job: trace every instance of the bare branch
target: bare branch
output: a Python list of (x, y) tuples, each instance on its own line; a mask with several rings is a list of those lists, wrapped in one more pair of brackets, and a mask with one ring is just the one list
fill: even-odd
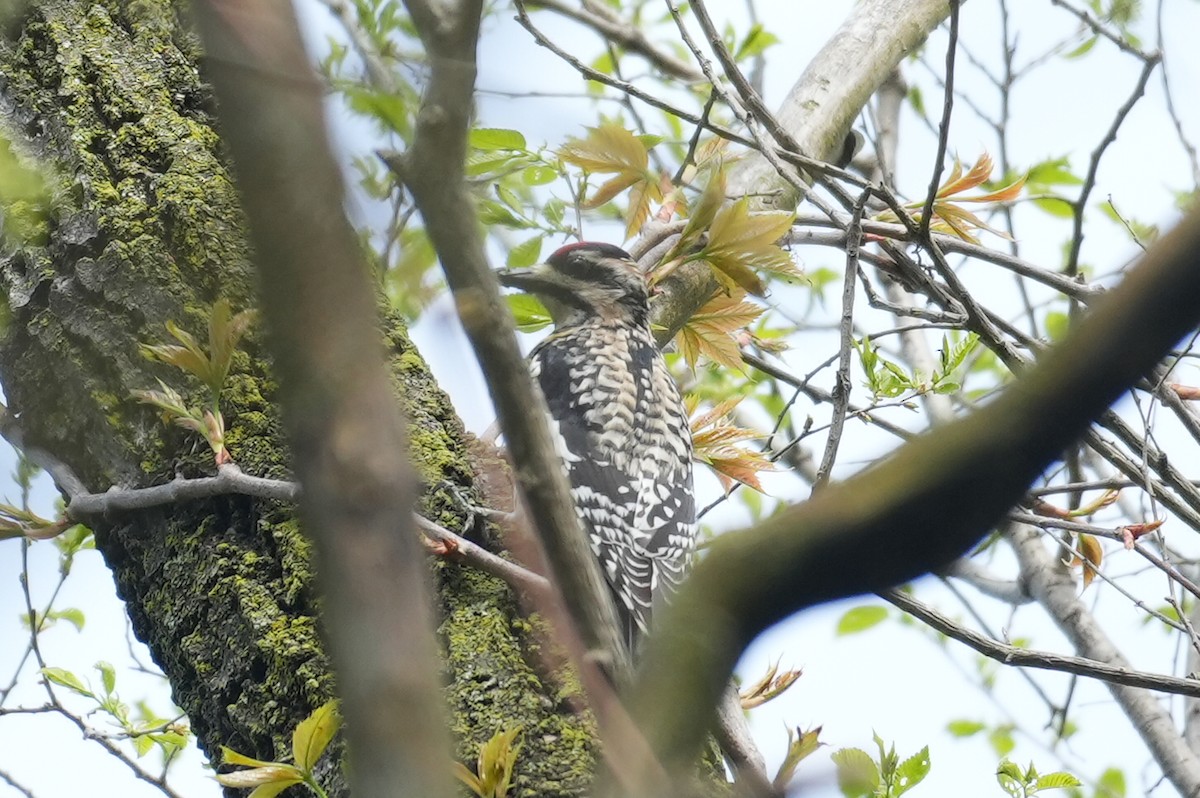
[(1172, 694), (1200, 697), (1200, 681), (1133, 670), (1128, 665), (1120, 666), (1082, 657), (1060, 655), (1050, 652), (1032, 650), (999, 642), (964, 627), (925, 604), (898, 590), (880, 592), (881, 597), (941, 633), (968, 646), (980, 654), (1004, 664), (1070, 673), (1100, 680), (1111, 684), (1142, 688)]
[(920, 223), (921, 235), (922, 239), (928, 239), (933, 213), (933, 207), (940, 185), (948, 143), (954, 95), (955, 58), (958, 40), (959, 0), (949, 0), (950, 13), (949, 40), (947, 47), (944, 86), (943, 114), (939, 125), (937, 149), (934, 165)]
[[(868, 588), (882, 589), (943, 566), (967, 549), (1019, 496), (1064, 447), (1178, 340), (1200, 317), (1200, 216), (1197, 212), (1161, 239), (1117, 290), (1113, 291), (1064, 343), (1047, 354), (1000, 397), (969, 416), (909, 443), (883, 462), (744, 533), (720, 536), (665, 616), (659, 632), (652, 640), (633, 704), (663, 761), (675, 772), (691, 763), (705, 724), (741, 651), (759, 631), (801, 608)], [(861, 552), (885, 550), (887, 557), (863, 558)], [(850, 573), (837, 565), (852, 560), (857, 563)], [(1110, 354), (1119, 348), (1124, 355), (1115, 361)], [(926, 509), (940, 508), (932, 519)]]
[[(1048, 612), (1079, 653), (1085, 657), (1128, 672), (1132, 670), (1128, 662), (1112, 643), (1077, 597), (1074, 583), (1054, 562), (1037, 533), (1026, 527), (1017, 526), (1009, 535), (1031, 592)], [(1190, 750), (1176, 729), (1170, 714), (1150, 692), (1109, 680), (1109, 689), (1147, 746), (1167, 777), (1182, 795), (1200, 795), (1200, 760)]]
[(610, 42), (630, 52), (640, 55), (665, 75), (687, 82), (694, 82), (702, 79), (702, 75), (688, 64), (652, 44), (640, 29), (620, 18), (615, 12), (599, 3), (584, 3), (584, 8), (576, 8), (558, 0), (528, 0), (526, 6), (547, 9), (578, 22), (595, 31)]

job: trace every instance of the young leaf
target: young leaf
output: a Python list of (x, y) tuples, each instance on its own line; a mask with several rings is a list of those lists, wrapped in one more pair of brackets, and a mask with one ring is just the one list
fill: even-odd
[(976, 734), (986, 728), (986, 724), (978, 721), (962, 720), (952, 720), (947, 726), (947, 731), (952, 735), (956, 737), (968, 737)]
[(836, 635), (841, 636), (858, 633), (867, 630), (884, 621), (888, 616), (887, 608), (876, 605), (865, 605), (852, 608), (843, 614), (836, 626)]
[(293, 758), (298, 768), (307, 773), (311, 773), (316, 763), (340, 728), (342, 719), (338, 711), (336, 700), (330, 700), (315, 710), (304, 720), (299, 723), (293, 733)]
[(54, 667), (45, 667), (40, 670), (41, 674), (50, 681), (85, 697), (94, 698), (96, 697), (75, 674), (65, 669)]
[(789, 670), (779, 674), (779, 665), (778, 661), (769, 667), (765, 675), (753, 684), (739, 691), (740, 702), (743, 709), (747, 710), (764, 704), (783, 694), (803, 673), (799, 670)]
[(487, 128), (472, 129), (469, 134), (469, 142), (472, 147), (482, 150), (526, 150), (526, 141), (522, 133), (515, 130)]
[(1090, 585), (1102, 564), (1103, 560), (1103, 549), (1098, 541), (1094, 536), (1084, 533), (1079, 533), (1077, 547), (1082, 557), (1073, 556), (1070, 565), (1074, 567), (1082, 566), (1082, 578), (1084, 590)]
[(538, 261), (543, 243), (543, 236), (539, 234), (511, 248), (506, 259), (507, 268), (523, 268), (531, 266)]
[(505, 294), (504, 299), (513, 315), (518, 330), (525, 332), (534, 332), (552, 324), (553, 320), (543, 304), (536, 297), (526, 294)]
[(794, 778), (795, 772), (801, 761), (813, 753), (822, 745), (819, 740), (819, 736), (822, 726), (802, 732), (797, 728), (794, 736), (790, 727), (787, 729), (788, 739), (787, 752), (772, 782), (775, 788), (782, 793), (787, 784)]
[(845, 748), (834, 752), (830, 757), (836, 767), (839, 788), (847, 798), (858, 798), (872, 795), (880, 782), (880, 773), (877, 765), (866, 752), (856, 748)]
[(105, 693), (110, 694), (115, 690), (116, 677), (115, 667), (112, 664), (105, 661), (96, 662), (95, 668), (100, 672)]
[(222, 756), (222, 763), (228, 765), (238, 765), (250, 767), (267, 767), (282, 764), (275, 762), (260, 760), (244, 755), (225, 746), (221, 746)]
[(744, 300), (744, 291), (730, 294), (718, 294), (692, 316), (681, 329), (676, 340), (688, 366), (694, 368), (701, 354), (713, 361), (731, 368), (741, 368), (742, 360), (737, 341), (733, 338), (732, 333), (749, 325), (763, 313), (764, 309), (755, 304)]
[(920, 751), (899, 764), (896, 768), (893, 783), (894, 789), (892, 794), (893, 798), (897, 798), (920, 783), (928, 774), (931, 766), (928, 745)]
[(1082, 786), (1080, 780), (1068, 772), (1052, 772), (1054, 773), (1045, 774), (1038, 776), (1035, 782), (1035, 786), (1038, 791), (1049, 789), (1059, 789)]
[(53, 610), (47, 613), (47, 617), (57, 620), (63, 620), (73, 625), (77, 631), (82, 631), (85, 624), (85, 617), (84, 612), (76, 608), (65, 608), (60, 610)]
[(565, 162), (579, 167), (590, 173), (614, 175), (581, 204), (585, 208), (595, 208), (609, 201), (622, 191), (630, 190), (629, 203), (625, 216), (626, 224), (626, 238), (632, 237), (648, 217), (651, 202), (662, 202), (663, 195), (658, 178), (649, 168), (648, 144), (615, 122), (607, 121), (596, 127), (588, 128), (588, 135), (582, 139), (570, 138), (559, 151), (559, 157)]
[(523, 744), (512, 745), (522, 729), (518, 726), (508, 730), (497, 733), (481, 746), (477, 763), (477, 772), (473, 773), (460, 763), (455, 762), (455, 776), (479, 798), (506, 798), (509, 790), (516, 759)]
[(790, 228), (795, 214), (783, 212), (750, 213), (748, 198), (743, 197), (734, 203), (724, 206), (717, 212), (709, 229), (707, 243), (699, 256), (711, 265), (719, 281), (729, 289), (739, 287), (758, 296), (765, 294), (765, 285), (755, 270), (766, 271), (790, 277), (799, 277), (800, 273), (792, 261), (790, 254), (778, 247), (777, 243)]
[(693, 441), (693, 458), (711, 467), (726, 490), (731, 489), (735, 480), (762, 493), (762, 487), (758, 480), (758, 473), (775, 470), (775, 465), (761, 452), (736, 445), (760, 437), (755, 431), (737, 427), (727, 416), (743, 397), (735, 397), (721, 403), (690, 421)]

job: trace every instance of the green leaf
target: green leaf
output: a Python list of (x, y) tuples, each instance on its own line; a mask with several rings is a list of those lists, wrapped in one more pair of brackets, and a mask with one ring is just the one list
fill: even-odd
[(779, 37), (763, 28), (761, 24), (755, 23), (738, 46), (734, 56), (735, 60), (739, 61), (760, 55), (769, 47), (779, 42)]
[(60, 619), (72, 624), (78, 631), (82, 631), (85, 624), (85, 616), (82, 610), (75, 608), (65, 608), (60, 610), (55, 610), (48, 613), (48, 617), (54, 619)]
[(1058, 341), (1065, 338), (1069, 330), (1070, 323), (1068, 314), (1058, 311), (1047, 312), (1044, 322), (1048, 335), (1051, 340)]
[(496, 184), (495, 189), (496, 193), (500, 200), (516, 214), (521, 215), (524, 213), (524, 204), (520, 198), (513, 190), (502, 184)]
[(1032, 201), (1035, 206), (1052, 216), (1060, 218), (1073, 218), (1074, 214), (1074, 209), (1072, 204), (1067, 199), (1055, 196), (1044, 196), (1035, 198)]
[(1008, 726), (1001, 726), (991, 731), (988, 736), (988, 740), (996, 754), (1003, 757), (1012, 752), (1016, 746), (1012, 736), (1012, 729)]
[(115, 690), (116, 676), (115, 668), (111, 663), (104, 661), (96, 662), (95, 668), (100, 672), (103, 686), (106, 694), (110, 694)]
[(222, 758), (222, 764), (231, 765), (238, 765), (257, 768), (267, 767), (281, 764), (276, 762), (260, 760), (241, 754), (223, 745), (221, 746)]
[(1069, 59), (1073, 59), (1081, 57), (1090, 51), (1097, 42), (1099, 37), (1097, 35), (1093, 35), (1078, 46), (1070, 51), (1064, 54), (1062, 58)]
[(856, 798), (873, 795), (880, 782), (880, 773), (877, 765), (866, 752), (856, 748), (845, 748), (834, 752), (830, 757), (836, 767), (839, 787), (846, 798)]
[(131, 738), (138, 758), (143, 757), (153, 749), (154, 745), (154, 741), (147, 735), (141, 735)]
[(1104, 771), (1098, 780), (1096, 794), (1097, 798), (1126, 798), (1126, 780), (1122, 770), (1115, 768), (1109, 768)]
[(48, 222), (52, 205), (52, 196), (43, 176), (38, 169), (28, 167), (12, 148), (11, 143), (6, 137), (0, 135), (0, 226), (0, 234), (18, 244), (24, 243), (37, 244), (45, 240), (48, 230)]
[(907, 98), (914, 111), (920, 116), (925, 116), (925, 106), (922, 93), (919, 87), (913, 86), (908, 90)]
[(401, 96), (368, 90), (359, 87), (347, 86), (342, 90), (348, 105), (352, 110), (364, 115), (375, 118), (386, 129), (397, 133), (407, 139), (411, 132), (411, 107)]
[(42, 675), (50, 681), (83, 696), (95, 698), (94, 694), (88, 688), (75, 674), (65, 669), (54, 667), (41, 668)]
[(298, 781), (294, 780), (282, 780), (263, 784), (257, 787), (246, 798), (274, 798), (289, 787), (299, 783), (303, 783), (302, 780)]
[(503, 296), (512, 313), (518, 330), (522, 332), (535, 332), (553, 323), (553, 319), (540, 300), (529, 294), (511, 294)]
[(506, 259), (507, 268), (522, 268), (530, 266), (538, 262), (543, 244), (543, 235), (537, 235), (515, 246), (510, 250)]
[(551, 167), (537, 165), (528, 167), (522, 171), (522, 180), (526, 186), (531, 186), (544, 185), (552, 182), (557, 179), (559, 175), (557, 171)]
[(1081, 786), (1081, 782), (1072, 774), (1065, 772), (1055, 772), (1039, 776), (1034, 783), (1038, 791), (1050, 789), (1060, 789)]
[(900, 763), (895, 772), (896, 778), (893, 782), (894, 789), (892, 796), (896, 798), (917, 785), (928, 775), (931, 766), (928, 745), (917, 753)]
[(485, 793), (483, 784), (475, 773), (460, 762), (456, 761), (452, 763), (455, 777), (465, 785), (472, 793), (480, 798), (489, 798)]
[(504, 129), (486, 128), (472, 129), (469, 135), (469, 142), (472, 147), (482, 150), (526, 150), (526, 139), (519, 131)]
[(174, 732), (161, 732), (144, 735), (150, 739), (155, 743), (164, 746), (178, 748), (184, 748), (188, 743), (188, 736)]
[(561, 228), (565, 213), (565, 202), (556, 198), (548, 200), (542, 210), (543, 215), (549, 224), (556, 228)]
[(477, 208), (480, 222), (486, 225), (502, 225), (513, 228), (522, 229), (531, 226), (526, 222), (518, 218), (504, 205), (498, 202), (490, 200), (480, 200)]
[(967, 737), (972, 736), (985, 729), (986, 725), (980, 721), (960, 720), (952, 720), (947, 726), (947, 731), (952, 735), (956, 737)]
[(311, 773), (313, 768), (341, 726), (341, 717), (338, 711), (336, 700), (330, 700), (315, 710), (297, 726), (293, 734), (293, 755), (296, 765), (304, 772)]
[(888, 616), (887, 608), (877, 605), (865, 605), (849, 609), (839, 620), (836, 627), (836, 635), (843, 636), (864, 631), (884, 621)]
[(1036, 187), (1056, 185), (1080, 185), (1084, 180), (1071, 171), (1068, 156), (1045, 160), (1030, 168), (1026, 176), (1026, 187)]

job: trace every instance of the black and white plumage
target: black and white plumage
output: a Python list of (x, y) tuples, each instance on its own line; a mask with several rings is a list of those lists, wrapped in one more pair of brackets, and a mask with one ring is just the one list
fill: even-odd
[(684, 577), (694, 545), (696, 525), (692, 478), (692, 446), (686, 410), (650, 331), (647, 285), (638, 266), (625, 251), (609, 244), (581, 243), (560, 248), (543, 265), (500, 273), (501, 283), (539, 296), (554, 319), (555, 329), (530, 355), (531, 369), (547, 400), (555, 437), (591, 547), (612, 590), (631, 646), (649, 628), (653, 610)]

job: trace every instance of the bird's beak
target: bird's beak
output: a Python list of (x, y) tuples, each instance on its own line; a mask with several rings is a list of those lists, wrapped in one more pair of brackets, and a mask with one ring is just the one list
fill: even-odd
[(502, 285), (530, 293), (535, 293), (548, 286), (555, 285), (554, 272), (545, 264), (538, 264), (529, 268), (511, 269), (497, 272), (497, 278)]

